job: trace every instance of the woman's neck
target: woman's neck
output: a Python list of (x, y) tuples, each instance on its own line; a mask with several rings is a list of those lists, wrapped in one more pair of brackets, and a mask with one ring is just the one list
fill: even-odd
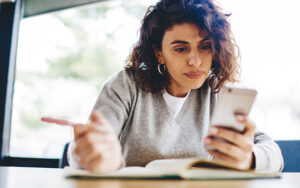
[(188, 93), (190, 90), (191, 89), (183, 88), (178, 89), (180, 88), (175, 88), (170, 85), (165, 88), (167, 92), (171, 95), (175, 97), (185, 97)]

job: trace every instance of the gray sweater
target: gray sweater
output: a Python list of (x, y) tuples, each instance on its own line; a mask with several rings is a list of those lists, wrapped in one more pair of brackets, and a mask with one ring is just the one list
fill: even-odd
[[(199, 157), (209, 159), (213, 158), (204, 150), (203, 138), (207, 135), (213, 108), (217, 99), (216, 95), (212, 93), (210, 88), (206, 82), (198, 89), (191, 91), (175, 119), (169, 112), (167, 105), (161, 93), (154, 93), (146, 92), (139, 88), (135, 82), (124, 69), (111, 78), (103, 87), (98, 98), (93, 110), (98, 110), (109, 120), (120, 140), (122, 148), (124, 161), (127, 166), (144, 166), (149, 162), (156, 159), (193, 157)], [(280, 171), (283, 167), (283, 161), (280, 149), (275, 142), (265, 134), (260, 132), (256, 132), (255, 137), (255, 141), (254, 152), (256, 160), (256, 170), (271, 170)], [(69, 154), (69, 161), (71, 165), (74, 164), (74, 155), (71, 148)]]

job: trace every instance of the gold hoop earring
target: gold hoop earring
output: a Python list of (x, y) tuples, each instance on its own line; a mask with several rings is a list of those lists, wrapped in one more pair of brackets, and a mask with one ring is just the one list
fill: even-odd
[[(163, 64), (158, 64), (158, 70), (159, 74), (164, 75), (164, 74), (166, 70), (165, 65)], [(163, 67), (163, 73), (161, 70), (160, 65), (164, 66)]]

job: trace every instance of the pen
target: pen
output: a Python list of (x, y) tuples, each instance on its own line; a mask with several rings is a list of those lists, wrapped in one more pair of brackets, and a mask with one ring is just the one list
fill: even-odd
[[(42, 117), (41, 120), (42, 122), (51, 123), (52, 123), (65, 126), (75, 127), (75, 125), (76, 123), (71, 122), (66, 120), (54, 118), (48, 117)], [(111, 128), (106, 126), (97, 126), (97, 130), (102, 131), (110, 131)], [(88, 126), (92, 126), (90, 119), (87, 124)], [(80, 125), (80, 124), (76, 124), (78, 125)]]
[(66, 120), (59, 119), (47, 117), (43, 117), (42, 116), (41, 121), (49, 123), (53, 123), (61, 125), (74, 127), (74, 123), (71, 122)]

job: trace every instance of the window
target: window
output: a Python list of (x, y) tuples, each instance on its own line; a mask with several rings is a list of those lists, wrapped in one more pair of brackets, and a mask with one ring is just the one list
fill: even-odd
[(120, 70), (125, 65), (125, 61), (131, 47), (137, 40), (140, 23), (148, 6), (157, 1), (143, 1), (133, 0), (129, 1), (107, 1), (99, 3), (31, 17), (22, 20), (20, 26), (14, 92), (9, 156), (56, 158), (60, 158), (65, 143), (72, 139), (72, 128), (42, 123), (40, 120), (41, 116), (48, 116), (62, 118), (77, 122), (86, 122), (102, 85), (110, 76)]
[(229, 13), (233, 13), (230, 17), (233, 31), (241, 51), (241, 85), (257, 89), (258, 95), (253, 109), (250, 115), (255, 122), (258, 128), (268, 134), (274, 139), (300, 139), (300, 102), (299, 98), (300, 94), (300, 77), (297, 75), (300, 68), (300, 55), (298, 45), (300, 42), (300, 26), (298, 19), (300, 16), (298, 9), (300, 2), (296, 0), (279, 1), (277, 0), (266, 0), (262, 1), (256, 0), (239, 1), (231, 0), (220, 1), (222, 7)]

